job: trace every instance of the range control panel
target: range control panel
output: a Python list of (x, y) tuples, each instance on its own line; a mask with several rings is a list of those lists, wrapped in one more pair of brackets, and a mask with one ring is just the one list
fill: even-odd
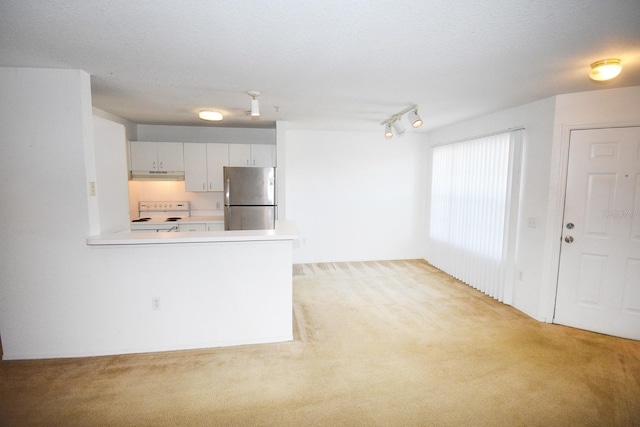
[(152, 202), (147, 201), (139, 203), (139, 212), (161, 212), (190, 211), (190, 202), (186, 201), (154, 201)]

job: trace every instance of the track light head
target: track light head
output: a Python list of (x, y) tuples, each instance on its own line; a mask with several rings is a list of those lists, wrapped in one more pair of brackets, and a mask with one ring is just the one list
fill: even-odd
[(398, 136), (402, 136), (405, 132), (405, 128), (403, 124), (401, 122), (401, 116), (397, 116), (393, 122), (391, 124), (395, 132)]
[(388, 121), (385, 125), (385, 137), (388, 139), (392, 138), (393, 136), (391, 125)]
[(423, 122), (419, 116), (416, 109), (413, 109), (415, 110), (411, 110), (408, 114), (408, 117), (409, 121), (414, 128), (418, 128), (422, 126)]

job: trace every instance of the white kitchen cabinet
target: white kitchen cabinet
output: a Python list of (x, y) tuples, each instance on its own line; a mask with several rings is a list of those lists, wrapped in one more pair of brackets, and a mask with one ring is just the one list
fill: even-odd
[(229, 144), (229, 166), (243, 166), (247, 167), (251, 165), (251, 145), (247, 144)]
[(197, 192), (208, 191), (223, 191), (223, 167), (228, 165), (228, 144), (205, 143), (184, 143), (184, 150), (185, 180), (185, 190)]
[(189, 222), (185, 223), (180, 223), (179, 226), (179, 232), (190, 232), (203, 231), (207, 231), (207, 228), (205, 223), (194, 223)]
[(276, 167), (276, 145), (258, 144), (251, 144), (251, 166), (256, 167)]
[(131, 171), (184, 171), (183, 143), (171, 142), (160, 142), (130, 141)]
[(276, 149), (275, 145), (261, 144), (229, 144), (229, 166), (272, 167), (276, 167)]
[(184, 146), (185, 183), (185, 191), (207, 191), (207, 184), (208, 180), (207, 171), (207, 149), (206, 144), (198, 143), (185, 143)]
[(179, 223), (179, 230), (177, 231), (184, 232), (212, 231), (224, 231), (224, 223), (221, 221), (217, 221), (215, 222), (201, 222), (203, 223), (195, 222), (183, 222)]
[(224, 231), (224, 222), (220, 221), (221, 222), (214, 222), (206, 223), (206, 231)]
[(207, 143), (207, 164), (208, 186), (208, 191), (224, 191), (223, 174), (223, 166), (229, 166), (229, 145), (227, 144)]

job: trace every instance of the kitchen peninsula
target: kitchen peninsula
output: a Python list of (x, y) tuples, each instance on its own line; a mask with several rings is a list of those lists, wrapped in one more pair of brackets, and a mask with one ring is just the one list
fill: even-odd
[(286, 341), (292, 340), (292, 255), (294, 241), (299, 237), (296, 225), (290, 221), (277, 221), (275, 230), (147, 233), (125, 232), (100, 235), (89, 237), (86, 242), (93, 250), (95, 256), (105, 259), (112, 268), (96, 273), (106, 275), (118, 291), (117, 302), (113, 304), (115, 317), (126, 318), (127, 329), (119, 331), (109, 352), (113, 354), (190, 349)]

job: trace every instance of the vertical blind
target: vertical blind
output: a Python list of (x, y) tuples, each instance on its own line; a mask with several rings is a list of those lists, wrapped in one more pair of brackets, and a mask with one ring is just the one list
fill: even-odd
[(514, 132), (507, 132), (466, 141), (434, 147), (433, 152), (429, 263), (475, 288), (501, 301), (505, 300), (505, 278), (509, 270), (507, 253), (511, 220), (512, 179), (514, 172)]

